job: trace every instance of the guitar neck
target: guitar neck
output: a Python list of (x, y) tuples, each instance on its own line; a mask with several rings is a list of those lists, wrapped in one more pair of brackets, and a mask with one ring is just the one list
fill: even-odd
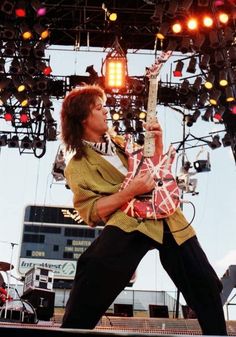
[[(158, 82), (157, 76), (151, 76), (149, 82), (149, 88), (148, 101), (147, 112), (146, 121), (148, 124), (155, 120), (156, 116), (156, 111)], [(155, 139), (151, 133), (147, 131), (146, 130), (144, 144), (144, 149), (143, 154), (144, 152), (144, 157), (151, 157), (154, 155), (155, 151)]]

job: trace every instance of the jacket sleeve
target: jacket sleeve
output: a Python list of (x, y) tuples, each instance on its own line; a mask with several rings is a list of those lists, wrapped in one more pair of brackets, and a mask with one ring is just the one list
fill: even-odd
[(77, 169), (67, 168), (65, 172), (66, 179), (69, 186), (73, 193), (73, 199), (74, 207), (79, 213), (81, 217), (85, 223), (92, 227), (96, 226), (98, 223), (102, 221), (97, 214), (96, 207), (96, 202), (101, 196), (100, 194), (93, 191), (88, 187), (84, 179), (84, 174), (80, 171), (79, 173)]

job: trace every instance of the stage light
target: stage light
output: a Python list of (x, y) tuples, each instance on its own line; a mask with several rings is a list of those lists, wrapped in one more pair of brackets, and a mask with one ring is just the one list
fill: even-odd
[(0, 8), (5, 14), (12, 15), (13, 13), (13, 12), (15, 4), (14, 0), (4, 0), (2, 1), (1, 2)]
[(205, 35), (200, 33), (197, 33), (193, 38), (193, 46), (194, 50), (199, 51), (200, 51), (205, 41)]
[(48, 88), (48, 79), (44, 77), (40, 77), (42, 78), (39, 78), (36, 80), (35, 87), (36, 90), (43, 91), (43, 92), (47, 90)]
[(155, 10), (153, 16), (151, 16), (152, 21), (156, 23), (157, 25), (161, 25), (160, 24), (162, 21), (163, 14), (164, 8), (163, 4), (156, 4)]
[(204, 16), (203, 19), (203, 25), (208, 28), (213, 26), (213, 18), (209, 16)]
[(199, 67), (204, 70), (207, 70), (209, 68), (210, 56), (209, 54), (203, 54), (201, 58), (199, 63)]
[(211, 165), (209, 160), (207, 159), (208, 160), (201, 159), (203, 160), (196, 160), (193, 164), (195, 169), (198, 173), (203, 172), (207, 172), (211, 171)]
[(171, 28), (173, 32), (173, 33), (178, 34), (181, 32), (182, 32), (182, 27), (181, 23), (177, 22), (173, 24)]
[(19, 18), (26, 17), (26, 5), (25, 1), (21, 0), (19, 0), (16, 2), (15, 9), (15, 13), (16, 17), (21, 17)]
[(14, 120), (12, 119), (14, 118), (12, 112), (8, 111), (6, 111), (4, 115), (5, 122), (6, 120), (7, 122), (10, 121), (10, 122)]
[(216, 135), (212, 137), (212, 141), (210, 142), (208, 142), (208, 144), (210, 147), (210, 148), (214, 150), (215, 149), (221, 147), (222, 144), (221, 144), (219, 135)]
[(7, 135), (1, 135), (0, 138), (0, 147), (8, 145), (7, 144)]
[(26, 87), (24, 83), (21, 81), (20, 81), (18, 77), (14, 77), (13, 75), (12, 80), (13, 84), (17, 90), (18, 92), (22, 92), (25, 91)]
[(15, 92), (14, 95), (19, 102), (22, 107), (24, 107), (28, 105), (28, 99), (24, 93)]
[(34, 56), (37, 58), (41, 58), (45, 57), (45, 43), (41, 42), (37, 44), (33, 49)]
[(112, 118), (115, 122), (116, 121), (120, 119), (120, 115), (117, 111), (113, 110), (115, 111), (111, 112)]
[(230, 134), (227, 132), (221, 140), (224, 147), (231, 146), (232, 142), (233, 144), (233, 139), (232, 139)]
[(194, 31), (192, 30), (197, 30), (198, 28), (198, 23), (197, 19), (193, 18), (190, 18), (187, 22), (187, 26), (189, 30)]
[(8, 141), (8, 147), (10, 148), (14, 148), (19, 147), (19, 139), (17, 135), (15, 135), (10, 139)]
[(178, 8), (178, 1), (174, 0), (173, 0), (169, 2), (168, 3), (168, 7), (165, 13), (166, 15), (169, 19), (173, 19), (175, 16), (176, 12)]
[(15, 38), (17, 33), (16, 29), (12, 25), (5, 23), (3, 29), (2, 34), (2, 38), (4, 39), (11, 40)]
[(206, 113), (202, 116), (202, 120), (207, 121), (207, 122), (211, 119), (212, 121), (213, 115), (213, 107), (208, 107), (205, 112)]
[(42, 16), (46, 15), (46, 8), (44, 2), (43, 2), (39, 0), (32, 0), (31, 3), (32, 8), (36, 11), (37, 16)]
[(198, 104), (199, 107), (204, 107), (207, 101), (208, 97), (208, 93), (206, 92), (202, 92), (199, 97)]
[(191, 115), (187, 115), (186, 118), (186, 123), (188, 127), (190, 127), (194, 124), (192, 123), (196, 123), (196, 122), (199, 117), (201, 113), (200, 114), (200, 110), (195, 110), (195, 112)]
[(189, 96), (186, 102), (185, 103), (186, 108), (188, 109), (192, 109), (194, 105), (195, 105), (197, 100), (196, 96), (190, 95)]
[(204, 85), (208, 90), (212, 89), (214, 84), (215, 78), (215, 77), (213, 73), (209, 73), (204, 84)]
[(170, 26), (169, 22), (163, 22), (160, 27), (158, 33), (156, 34), (157, 38), (161, 40), (165, 39), (165, 38), (167, 35), (169, 31), (170, 27)]
[(41, 98), (43, 102), (43, 104), (45, 108), (50, 108), (53, 104), (51, 100), (50, 102), (49, 96), (45, 94), (40, 96), (42, 97)]
[(195, 57), (192, 57), (190, 60), (189, 64), (186, 70), (187, 72), (195, 74), (194, 73), (196, 72), (196, 68), (197, 60)]
[(214, 89), (210, 92), (210, 96), (209, 100), (212, 105), (217, 105), (218, 103), (218, 101), (221, 95), (221, 91), (216, 89)]
[(30, 140), (28, 136), (26, 136), (21, 140), (21, 144), (20, 147), (24, 149), (30, 149), (32, 148), (32, 144), (33, 144), (32, 140)]
[(20, 122), (23, 124), (25, 124), (29, 122), (29, 117), (27, 113), (28, 112), (22, 111), (20, 114)]
[(200, 91), (202, 82), (202, 77), (196, 77), (196, 78), (192, 86), (192, 90), (197, 93)]
[(223, 69), (219, 71), (219, 85), (223, 87), (227, 86), (228, 85), (227, 74), (227, 70), (225, 69)]
[(231, 63), (232, 66), (235, 66), (236, 64), (236, 46), (234, 45), (232, 45), (229, 49), (228, 54), (229, 52), (229, 59)]
[(198, 0), (197, 3), (199, 7), (208, 7), (209, 5), (209, 0)]
[(228, 26), (224, 28), (224, 41), (226, 44), (226, 46), (230, 46), (233, 42), (234, 40), (234, 32), (231, 27)]
[(0, 92), (0, 105), (4, 105), (11, 96), (12, 94), (9, 90), (5, 90), (2, 92)]
[(174, 71), (173, 72), (173, 76), (176, 77), (182, 77), (182, 71), (184, 66), (184, 62), (180, 60), (179, 60), (176, 65), (176, 67)]
[(220, 12), (219, 14), (218, 12), (218, 18), (220, 22), (220, 23), (225, 24), (227, 24), (229, 20), (229, 16), (228, 14), (224, 12)]
[(5, 59), (4, 58), (0, 58), (0, 72), (3, 73), (5, 72)]
[(38, 35), (39, 35), (42, 40), (44, 40), (48, 38), (49, 36), (49, 32), (48, 28), (44, 27), (39, 23), (38, 23), (34, 25), (33, 28)]
[(46, 140), (47, 139), (49, 141), (55, 141), (57, 138), (57, 130), (55, 125), (49, 124), (47, 128)]
[(36, 63), (36, 67), (46, 76), (49, 76), (51, 74), (52, 70), (53, 69), (49, 66), (51, 65), (48, 65), (41, 61), (37, 61)]
[(11, 81), (11, 79), (9, 78), (2, 78), (4, 79), (0, 80), (0, 92), (1, 92), (8, 87)]
[(105, 86), (106, 88), (115, 89), (120, 89), (125, 87), (126, 83), (126, 58), (122, 57), (107, 57), (105, 61)]
[(220, 122), (222, 121), (222, 117), (225, 111), (225, 107), (224, 106), (220, 106), (220, 107), (216, 109), (215, 114), (213, 116), (213, 121), (216, 122)]
[(28, 41), (27, 43), (24, 41), (22, 41), (22, 45), (20, 46), (19, 47), (19, 55), (25, 57), (26, 57), (30, 56), (31, 50), (31, 45), (28, 44)]
[(231, 114), (236, 115), (236, 104), (231, 104), (230, 106), (230, 110)]
[(191, 42), (189, 37), (183, 37), (181, 41), (180, 47), (180, 51), (183, 53), (185, 53), (189, 52), (190, 48), (190, 42)]
[(24, 22), (20, 27), (21, 33), (22, 33), (21, 35), (24, 40), (28, 40), (32, 39), (33, 35), (31, 30)]
[(38, 70), (35, 65), (34, 60), (30, 59), (29, 58), (27, 62), (26, 60), (25, 67), (26, 71), (28, 75), (33, 76), (37, 74), (38, 72)]
[(146, 118), (147, 113), (144, 111), (139, 111), (138, 118), (142, 120), (145, 120)]
[(14, 42), (12, 41), (10, 41), (6, 43), (4, 47), (5, 48), (3, 54), (3, 56), (12, 57), (14, 55), (16, 48), (16, 46)]
[(39, 138), (40, 137), (37, 137), (33, 138), (33, 140), (32, 147), (35, 148), (41, 149), (45, 147), (45, 141)]
[(9, 69), (10, 71), (10, 73), (17, 74), (21, 72), (22, 72), (21, 67), (19, 60), (15, 57), (14, 57), (12, 61)]
[(189, 82), (186, 78), (182, 83), (180, 89), (179, 88), (179, 93), (183, 95), (187, 95), (189, 91)]
[(144, 92), (145, 87), (144, 83), (140, 80), (135, 78), (133, 79), (132, 79), (130, 83), (131, 85), (131, 89), (133, 94), (135, 95), (139, 95)]
[(235, 99), (235, 97), (232, 87), (229, 87), (229, 86), (225, 88), (226, 101), (229, 102), (233, 102)]

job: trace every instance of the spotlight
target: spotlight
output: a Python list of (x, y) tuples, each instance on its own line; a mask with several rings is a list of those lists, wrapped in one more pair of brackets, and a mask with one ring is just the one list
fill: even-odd
[(217, 123), (217, 122), (221, 122), (222, 121), (222, 117), (225, 111), (225, 107), (224, 106), (220, 106), (215, 112), (215, 114), (213, 116), (213, 121)]
[(126, 58), (124, 57), (107, 57), (105, 61), (105, 86), (106, 88), (115, 89), (120, 89), (125, 87), (126, 83), (126, 70), (127, 72)]
[(12, 77), (12, 81), (14, 85), (18, 92), (23, 92), (26, 88), (25, 84), (21, 81), (20, 82), (19, 77)]
[(8, 145), (7, 144), (7, 135), (1, 135), (0, 138), (0, 147)]
[(27, 24), (23, 23), (20, 27), (21, 33), (21, 37), (22, 35), (23, 40), (28, 40), (32, 39), (33, 35), (31, 30)]
[(196, 51), (200, 51), (202, 47), (204, 42), (205, 42), (205, 35), (200, 33), (197, 33), (195, 37), (193, 39), (193, 47), (195, 50)]
[(229, 15), (227, 13), (223, 12), (219, 12), (218, 14), (218, 18), (220, 22), (220, 23), (225, 24), (227, 24), (229, 20)]
[(213, 18), (211, 16), (207, 15), (205, 15), (203, 19), (203, 26), (207, 27), (208, 28), (212, 27), (213, 25)]
[(207, 78), (204, 84), (205, 87), (207, 87), (205, 88), (209, 90), (213, 88), (214, 83), (215, 79), (215, 75), (214, 77), (213, 73), (209, 73)]
[(157, 25), (161, 25), (160, 24), (162, 21), (163, 14), (164, 8), (163, 4), (157, 4), (155, 8), (155, 10), (153, 16), (151, 17), (152, 21), (156, 23)]
[(45, 44), (42, 42), (39, 43), (34, 47), (33, 52), (35, 57), (38, 58), (43, 58), (45, 55)]
[(216, 135), (212, 137), (212, 141), (210, 142), (208, 142), (208, 144), (210, 147), (210, 148), (214, 150), (215, 149), (221, 147), (222, 144), (221, 144), (219, 135)]
[(31, 3), (32, 8), (36, 11), (37, 16), (44, 16), (46, 13), (46, 8), (43, 2), (39, 0), (32, 0)]
[(221, 95), (221, 91), (216, 89), (213, 89), (210, 94), (210, 96), (209, 100), (212, 105), (217, 105), (219, 99)]
[(196, 93), (198, 93), (200, 91), (202, 82), (202, 77), (197, 77), (194, 82), (192, 86), (192, 90)]
[(229, 87), (229, 86), (225, 88), (226, 101), (229, 102), (231, 102), (235, 100), (235, 95), (233, 91), (232, 87)]
[(11, 41), (10, 41), (6, 43), (4, 47), (5, 47), (5, 49), (3, 53), (3, 56), (12, 57), (14, 55), (16, 48), (15, 43)]
[(209, 121), (210, 118), (212, 121), (213, 115), (213, 107), (208, 107), (205, 112), (206, 113), (202, 116), (202, 120), (207, 121)]
[(13, 121), (14, 117), (12, 112), (10, 111), (6, 111), (4, 115), (4, 119), (6, 122), (10, 122)]
[(144, 91), (145, 87), (144, 83), (141, 80), (137, 79), (133, 78), (135, 79), (132, 79), (131, 84), (131, 89), (134, 95), (139, 95)]
[(157, 34), (156, 33), (157, 38), (161, 40), (165, 39), (166, 35), (167, 36), (170, 26), (169, 22), (165, 22), (163, 23), (162, 23)]
[(15, 135), (10, 139), (8, 141), (8, 147), (10, 148), (14, 148), (19, 147), (19, 139), (17, 135)]
[(215, 65), (220, 68), (224, 66), (225, 62), (225, 56), (221, 50), (216, 50), (214, 54), (215, 61)]
[(183, 95), (187, 95), (187, 94), (189, 91), (189, 82), (186, 78), (182, 83), (180, 89), (179, 88), (179, 93)]
[(187, 115), (186, 118), (186, 123), (188, 127), (191, 127), (193, 124), (194, 122), (195, 124), (200, 115), (200, 110), (196, 110), (192, 115)]
[(223, 87), (224, 87), (228, 85), (227, 75), (227, 71), (226, 69), (222, 69), (221, 71), (220, 69), (219, 76), (219, 85)]
[(11, 15), (13, 14), (14, 7), (15, 5), (15, 1), (13, 0), (5, 0), (1, 1), (0, 9), (6, 14)]
[(176, 65), (176, 67), (174, 71), (173, 72), (173, 76), (176, 77), (182, 77), (182, 71), (184, 66), (184, 62), (183, 62), (180, 60), (179, 60)]
[(199, 97), (198, 103), (199, 107), (204, 107), (208, 98), (208, 93), (206, 92), (202, 92)]
[(197, 61), (196, 58), (192, 57), (190, 60), (189, 64), (186, 70), (187, 72), (192, 73), (194, 74), (196, 71), (196, 65)]
[(49, 36), (49, 32), (48, 28), (44, 27), (39, 23), (36, 23), (33, 27), (34, 31), (39, 35), (42, 40), (44, 40), (48, 38)]
[(227, 132), (221, 140), (224, 147), (231, 146), (232, 142), (233, 144), (233, 139), (232, 139), (230, 134)]
[(33, 148), (37, 148), (41, 149), (45, 147), (45, 141), (40, 139), (39, 137), (35, 137), (33, 140), (32, 145)]
[(47, 130), (47, 140), (50, 141), (55, 141), (57, 138), (57, 133), (56, 126), (51, 124), (49, 124)]
[(28, 136), (26, 136), (21, 140), (21, 144), (20, 147), (24, 149), (30, 149), (32, 148), (32, 144), (33, 144), (32, 140), (30, 140)]
[(180, 47), (180, 51), (183, 53), (187, 53), (190, 49), (190, 38), (188, 37), (183, 37), (181, 43)]
[(197, 100), (196, 96), (190, 95), (189, 96), (185, 104), (186, 108), (188, 109), (192, 109), (195, 104), (196, 104), (196, 100)]
[(114, 110), (111, 112), (112, 119), (115, 121), (118, 121), (120, 119), (120, 115), (119, 112), (118, 112)]
[(29, 122), (29, 117), (26, 111), (22, 111), (20, 114), (20, 122), (23, 124), (25, 124)]
[(200, 61), (199, 66), (201, 69), (206, 70), (209, 68), (210, 56), (209, 54), (203, 54)]
[(5, 24), (3, 28), (2, 34), (2, 38), (4, 39), (11, 40), (15, 38), (16, 37), (16, 33), (17, 33), (15, 28), (11, 25), (9, 24)]
[(20, 92), (15, 92), (14, 95), (19, 102), (22, 107), (24, 107), (28, 105), (28, 99), (24, 93)]
[(193, 164), (195, 169), (198, 173), (203, 172), (207, 172), (211, 171), (211, 165), (209, 161), (210, 160), (205, 160), (201, 159), (203, 160), (196, 160)]
[(192, 31), (197, 30), (198, 26), (198, 24), (197, 19), (193, 18), (191, 18), (187, 21), (187, 25), (188, 29)]
[(21, 66), (19, 60), (17, 58), (13, 58), (13, 60), (12, 61), (9, 69), (11, 73), (16, 74), (20, 73), (21, 71)]
[(31, 49), (31, 45), (30, 45), (27, 43), (23, 41), (21, 46), (19, 46), (19, 54), (24, 57), (26, 57), (30, 56)]
[(19, 0), (16, 2), (15, 9), (15, 13), (16, 17), (20, 17), (21, 18), (26, 17), (26, 5), (25, 1), (21, 0)]
[[(180, 22), (177, 22), (173, 24), (171, 28), (173, 33), (176, 34), (180, 34), (178, 33), (182, 32), (182, 26)], [(169, 50), (171, 49), (166, 49)]]

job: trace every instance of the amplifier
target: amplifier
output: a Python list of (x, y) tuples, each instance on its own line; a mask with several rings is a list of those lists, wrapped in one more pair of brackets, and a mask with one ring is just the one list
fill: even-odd
[(33, 289), (42, 289), (50, 291), (54, 290), (53, 289), (53, 280), (54, 274), (52, 270), (48, 268), (35, 267), (31, 269), (25, 274), (25, 277), (23, 289), (23, 294), (24, 294)]

